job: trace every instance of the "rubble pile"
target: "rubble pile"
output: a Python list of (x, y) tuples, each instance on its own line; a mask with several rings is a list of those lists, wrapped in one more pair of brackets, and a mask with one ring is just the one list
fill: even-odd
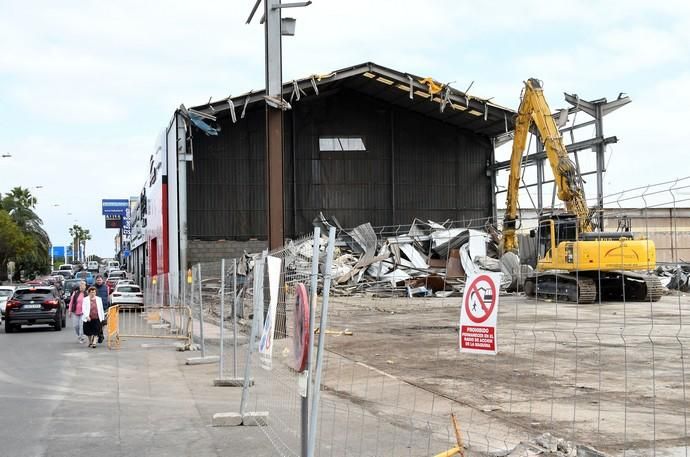
[(663, 286), (670, 290), (676, 290), (682, 292), (690, 292), (690, 265), (676, 265), (672, 266), (668, 265), (660, 266), (656, 269), (656, 273), (660, 280)]
[(594, 457), (607, 457), (604, 453), (586, 445), (573, 443), (560, 438), (556, 438), (549, 433), (545, 433), (529, 441), (524, 441), (520, 443), (513, 449), (504, 451), (491, 453), (491, 457)]
[[(520, 279), (532, 269), (528, 266), (521, 266), (517, 255), (509, 254), (499, 257), (499, 245), (500, 234), (491, 225), (483, 229), (469, 228), (448, 228), (443, 224), (430, 221), (415, 220), (406, 232), (388, 233), (381, 231), (378, 235), (370, 223), (363, 224), (351, 230), (339, 229), (332, 269), (332, 293), (342, 295), (364, 292), (389, 296), (431, 296), (444, 297), (462, 294), (466, 276), (489, 272), (503, 272), (501, 286), (503, 290), (516, 290), (522, 287)], [(290, 242), (286, 247), (286, 267), (305, 274), (310, 271), (313, 248), (313, 239), (306, 239), (300, 242)], [(324, 225), (324, 234), (332, 222), (322, 217), (320, 222)], [(326, 242), (324, 237), (319, 248), (323, 252)]]

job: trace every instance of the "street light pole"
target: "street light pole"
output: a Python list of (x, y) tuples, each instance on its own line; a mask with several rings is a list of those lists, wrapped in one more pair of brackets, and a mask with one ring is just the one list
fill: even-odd
[[(283, 170), (283, 111), (290, 109), (290, 105), (282, 97), (282, 25), (281, 8), (301, 7), (310, 5), (311, 1), (281, 4), (281, 0), (264, 0), (265, 50), (266, 108), (266, 120), (267, 208), (267, 222), (268, 246), (270, 250), (281, 248), (284, 243), (284, 193)], [(261, 0), (257, 0), (247, 21), (248, 25), (251, 21)], [(286, 30), (285, 35), (293, 35), (295, 30)], [(294, 19), (290, 22), (294, 25)]]

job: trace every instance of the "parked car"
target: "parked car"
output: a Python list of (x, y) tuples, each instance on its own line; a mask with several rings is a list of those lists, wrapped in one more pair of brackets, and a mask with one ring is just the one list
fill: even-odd
[(74, 277), (74, 279), (78, 279), (87, 281), (86, 282), (87, 286), (92, 286), (95, 282), (95, 276), (93, 273), (84, 270), (84, 271), (77, 272)]
[(110, 271), (112, 269), (120, 270), (120, 265), (118, 261), (110, 260), (112, 261), (108, 261), (106, 265), (106, 271)]
[(96, 273), (100, 272), (99, 271), (99, 263), (96, 261), (88, 261), (86, 264), (86, 269), (91, 272)]
[(13, 294), (16, 286), (0, 286), (0, 314), (4, 320), (6, 303), (10, 298)]
[(114, 288), (110, 298), (110, 302), (111, 306), (118, 305), (125, 307), (136, 307), (143, 308), (144, 304), (143, 292), (139, 286), (134, 284), (122, 284), (118, 283)]
[(56, 331), (60, 331), (65, 326), (66, 320), (65, 303), (54, 286), (18, 286), (6, 304), (5, 317), (5, 332), (10, 333), (20, 329), (22, 325), (48, 324), (53, 326)]

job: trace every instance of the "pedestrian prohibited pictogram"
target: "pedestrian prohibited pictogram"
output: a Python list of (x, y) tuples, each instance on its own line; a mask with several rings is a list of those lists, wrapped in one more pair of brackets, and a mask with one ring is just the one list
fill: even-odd
[(466, 286), (464, 291), (460, 316), (459, 347), (462, 352), (493, 354), (497, 353), (496, 333), (499, 292), (498, 286), (501, 278), (501, 273), (486, 273), (467, 278)]
[(465, 311), (471, 321), (478, 324), (487, 320), (491, 315), (495, 306), (498, 294), (496, 289), (496, 285), (489, 275), (479, 275), (470, 283), (464, 296)]

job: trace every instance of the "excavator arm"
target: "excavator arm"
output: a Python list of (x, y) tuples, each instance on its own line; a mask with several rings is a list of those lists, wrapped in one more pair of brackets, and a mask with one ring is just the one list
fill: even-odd
[(506, 211), (503, 223), (504, 252), (517, 252), (518, 245), (516, 233), (518, 214), (518, 195), (520, 180), (522, 157), (525, 151), (527, 136), (532, 125), (534, 125), (544, 146), (545, 152), (552, 169), (557, 189), (558, 198), (565, 203), (567, 211), (577, 216), (579, 232), (589, 232), (593, 230), (581, 180), (574, 163), (570, 160), (559, 130), (556, 124), (543, 94), (542, 84), (539, 80), (531, 78), (525, 84), (517, 117), (510, 164), (510, 172), (507, 191)]

